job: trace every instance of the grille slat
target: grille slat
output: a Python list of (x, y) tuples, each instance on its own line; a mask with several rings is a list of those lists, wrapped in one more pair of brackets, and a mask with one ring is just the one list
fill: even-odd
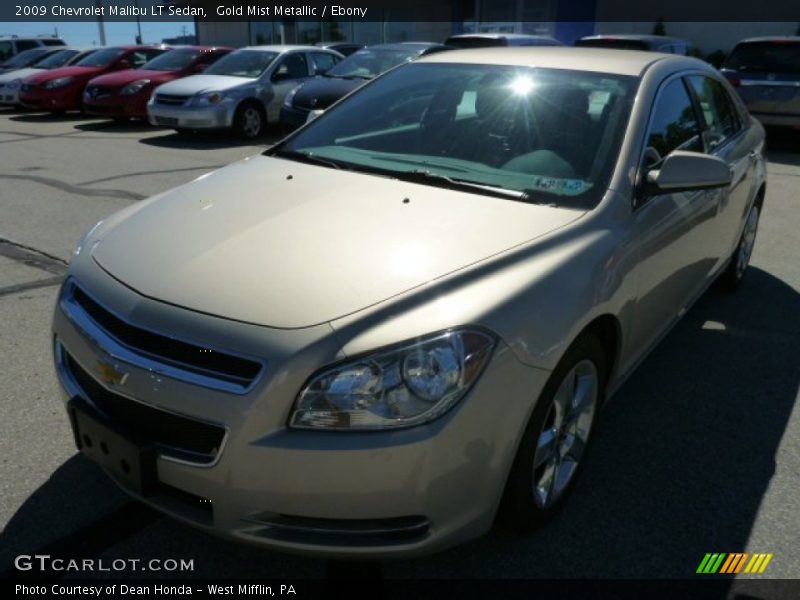
[(157, 93), (155, 97), (155, 102), (160, 104), (171, 105), (175, 106), (182, 105), (188, 100), (190, 96), (182, 95), (174, 95), (161, 93)]
[(261, 372), (262, 364), (256, 361), (215, 350), (179, 340), (134, 326), (124, 321), (100, 305), (80, 288), (75, 286), (72, 292), (73, 299), (97, 325), (123, 345), (138, 353), (191, 372), (219, 379), (246, 388), (253, 383)]
[(125, 428), (132, 433), (166, 448), (177, 450), (176, 457), (200, 463), (210, 463), (214, 461), (222, 445), (225, 435), (225, 428), (178, 415), (125, 398), (106, 389), (84, 370), (70, 354), (64, 351), (64, 365), (71, 376), (92, 404), (112, 421), (124, 424)]

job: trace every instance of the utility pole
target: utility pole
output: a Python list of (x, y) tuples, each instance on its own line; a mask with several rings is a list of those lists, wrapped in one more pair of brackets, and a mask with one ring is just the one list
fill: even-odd
[(134, 2), (136, 10), (136, 19), (137, 29), (138, 33), (136, 37), (136, 44), (140, 45), (143, 43), (142, 38), (141, 24), (140, 20), (139, 11), (139, 0), (135, 0)]
[[(106, 45), (106, 39), (104, 25), (104, 19), (102, 14), (98, 18), (98, 23), (100, 43), (101, 47)], [(103, 4), (102, 0), (95, 0), (96, 6), (100, 9), (102, 13)]]

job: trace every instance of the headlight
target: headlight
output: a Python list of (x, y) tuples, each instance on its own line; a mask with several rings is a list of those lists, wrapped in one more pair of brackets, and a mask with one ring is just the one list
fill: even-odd
[(125, 96), (137, 94), (151, 82), (146, 79), (142, 79), (130, 83), (126, 85), (121, 89), (120, 94)]
[(290, 427), (344, 430), (368, 430), (400, 428), (426, 423), (440, 416), (459, 401), (477, 379), (488, 361), (496, 340), (482, 331), (464, 329), (451, 331), (389, 350), (378, 352), (328, 369), (312, 377), (298, 396), (289, 423)]
[(47, 89), (54, 89), (64, 87), (68, 85), (73, 82), (73, 77), (63, 77), (54, 79), (47, 82), (44, 87)]
[(19, 88), (21, 84), (21, 79), (16, 79), (6, 84), (6, 87), (10, 90), (15, 90)]
[(297, 86), (288, 92), (284, 99), (283, 105), (287, 108), (292, 108), (294, 98), (296, 94), (302, 86)]
[(77, 243), (73, 251), (73, 257), (78, 256), (87, 242), (95, 231), (103, 222), (102, 220), (96, 223), (83, 234)]
[(207, 93), (200, 94), (194, 97), (193, 104), (210, 105), (214, 105), (218, 104), (223, 101), (226, 97), (225, 93), (219, 92), (209, 92)]

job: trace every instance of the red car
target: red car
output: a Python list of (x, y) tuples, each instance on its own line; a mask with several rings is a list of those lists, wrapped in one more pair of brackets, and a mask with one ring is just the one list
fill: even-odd
[(202, 72), (205, 68), (232, 50), (233, 48), (190, 46), (171, 50), (151, 60), (139, 69), (110, 73), (92, 79), (86, 87), (83, 97), (84, 110), (90, 114), (106, 116), (117, 119), (137, 118), (147, 119), (146, 105), (154, 88), (169, 81)]
[(72, 65), (35, 74), (24, 80), (20, 89), (20, 101), (25, 108), (57, 112), (82, 109), (82, 94), (87, 83), (92, 79), (105, 73), (138, 68), (156, 56), (165, 52), (169, 48), (161, 46), (119, 46), (100, 49)]

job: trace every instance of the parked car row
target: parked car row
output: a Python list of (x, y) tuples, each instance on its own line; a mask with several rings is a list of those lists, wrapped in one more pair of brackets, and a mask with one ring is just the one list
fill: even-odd
[[(457, 48), (544, 46), (564, 45), (550, 37), (517, 34), (477, 33), (450, 36), (444, 43), (408, 42), (361, 47), (350, 43), (327, 43), (314, 46), (254, 46), (238, 49), (203, 46), (120, 46), (82, 51), (44, 44), (25, 50), (0, 65), (0, 104), (20, 104), (26, 108), (54, 112), (81, 110), (94, 115), (118, 119), (136, 118), (181, 132), (204, 129), (230, 129), (245, 140), (262, 136), (268, 124), (280, 124), (283, 131), (291, 131), (322, 113), (329, 106), (368, 81), (390, 69), (421, 56)], [(800, 126), (800, 37), (743, 39), (722, 65), (722, 71), (755, 115), (765, 124)], [(693, 47), (686, 40), (656, 35), (602, 35), (582, 37), (574, 45), (583, 47), (664, 52), (682, 55), (690, 53)]]

